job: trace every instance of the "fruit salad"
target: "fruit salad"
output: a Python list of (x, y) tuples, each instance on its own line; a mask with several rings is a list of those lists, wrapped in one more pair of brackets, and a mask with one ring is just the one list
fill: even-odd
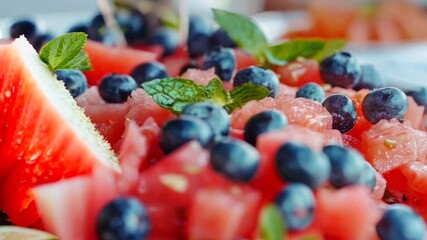
[(275, 44), (269, 43), (260, 29), (251, 19), (224, 10), (212, 9), (213, 18), (220, 28), (214, 29), (213, 19), (197, 16), (190, 17), (187, 42), (180, 42), (176, 30), (158, 23), (152, 26), (148, 16), (134, 10), (124, 10), (117, 17), (129, 47), (114, 47), (101, 15), (96, 15), (89, 24), (75, 26), (67, 34), (54, 38), (38, 32), (34, 22), (23, 20), (11, 25), (11, 41), (0, 46), (0, 163), (0, 224), (0, 235), (17, 234), (51, 238), (52, 234), (63, 240), (122, 239), (191, 239), (204, 240), (265, 239), (332, 239), (369, 240), (380, 239), (425, 240), (427, 213), (427, 175), (426, 88), (401, 89), (391, 85), (373, 65), (364, 65), (344, 49), (345, 41), (333, 39), (297, 39)]

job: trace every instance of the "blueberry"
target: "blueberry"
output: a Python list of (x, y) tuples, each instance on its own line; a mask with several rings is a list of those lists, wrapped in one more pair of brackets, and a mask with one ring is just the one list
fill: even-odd
[(369, 89), (371, 90), (376, 88), (380, 88), (385, 86), (385, 81), (383, 77), (382, 76), (373, 65), (369, 64), (363, 64), (365, 65), (361, 65), (361, 76), (360, 81), (353, 86), (354, 90), (358, 91), (362, 89)]
[(281, 112), (276, 110), (267, 110), (254, 115), (246, 122), (244, 130), (244, 137), (245, 141), (246, 141), (254, 146), (256, 146), (258, 136), (264, 133), (273, 131), (284, 128), (288, 123), (287, 117)]
[(136, 89), (137, 87), (136, 81), (130, 76), (126, 75), (114, 74), (110, 74), (103, 78), (99, 86), (99, 92), (101, 96), (106, 102), (111, 103), (122, 103), (126, 101), (130, 95), (132, 91)]
[(179, 75), (183, 75), (186, 71), (187, 72), (188, 69), (199, 69), (199, 67), (196, 61), (192, 60), (189, 61), (191, 62), (189, 62), (181, 68)]
[(48, 33), (44, 33), (46, 34), (37, 34), (32, 38), (29, 40), (32, 45), (37, 52), (39, 52), (41, 48), (51, 40), (55, 38), (52, 34)]
[(424, 106), (424, 113), (427, 113), (427, 88), (423, 87), (418, 87), (418, 88), (406, 91), (406, 94), (409, 96), (413, 97), (414, 101), (420, 106)]
[(331, 171), (331, 167), (327, 157), (322, 153), (315, 152), (307, 146), (300, 143), (293, 142), (289, 142), (282, 145), (276, 153), (275, 163), (279, 175), (285, 182), (296, 182), (305, 184), (312, 189), (316, 189), (323, 185), (328, 179)]
[(337, 188), (340, 188), (349, 185), (357, 184), (360, 180), (362, 173), (365, 168), (364, 162), (365, 160), (363, 156), (360, 153), (353, 149), (337, 145), (324, 146), (323, 151), (328, 158), (331, 166), (331, 173), (329, 179), (331, 185)]
[(318, 102), (322, 103), (325, 99), (325, 92), (323, 88), (320, 85), (316, 83), (307, 83), (299, 88), (299, 89), (296, 93), (296, 98), (304, 98), (311, 99)]
[(230, 179), (241, 182), (249, 182), (255, 175), (258, 169), (259, 164), (260, 160), (260, 156), (257, 150), (252, 146), (243, 141), (232, 139), (223, 139), (213, 145), (210, 151), (210, 164), (216, 171)]
[(234, 78), (233, 87), (237, 87), (245, 83), (249, 82), (253, 84), (260, 85), (267, 88), (269, 91), (269, 96), (274, 97), (277, 95), (279, 87), (279, 81), (277, 75), (273, 71), (256, 66), (251, 66), (238, 71)]
[(210, 46), (210, 38), (212, 34), (212, 25), (210, 21), (203, 17), (199, 16), (191, 16), (189, 22), (189, 31), (187, 41), (187, 46), (189, 54), (191, 58), (195, 58), (203, 55), (209, 50)]
[(355, 84), (357, 84), (361, 77), (361, 68), (357, 63), (354, 57), (350, 53), (344, 52), (338, 52), (324, 59), (320, 64), (320, 73), (322, 78), (324, 82), (338, 87), (348, 88)]
[(181, 115), (186, 116), (193, 116), (201, 119), (209, 124), (217, 138), (229, 135), (230, 122), (230, 118), (229, 114), (225, 110), (225, 109), (218, 105), (213, 103), (209, 103), (199, 102), (200, 103), (195, 103), (187, 105), (182, 109)]
[(128, 197), (121, 197), (113, 200), (103, 207), (97, 217), (96, 224), (96, 229), (97, 237), (101, 240), (114, 240), (118, 239), (127, 240), (138, 240), (145, 239), (150, 231), (151, 225), (147, 211), (142, 203), (137, 200), (139, 199)]
[(168, 154), (185, 144), (193, 140), (198, 141), (202, 146), (207, 147), (212, 143), (214, 138), (214, 134), (212, 130), (208, 124), (202, 120), (196, 117), (188, 116), (181, 116), (180, 118), (171, 120), (166, 123), (162, 128), (160, 135), (160, 145), (163, 151)]
[(211, 46), (212, 48), (219, 47), (223, 47), (232, 48), (236, 47), (236, 45), (230, 38), (226, 32), (221, 29), (217, 29), (211, 36)]
[(220, 48), (215, 48), (211, 50), (205, 54), (203, 59), (204, 63), (203, 68), (205, 69), (209, 69), (213, 67), (215, 68), (215, 73), (218, 77), (224, 81), (230, 81), (233, 73), (236, 68), (236, 58), (234, 52), (231, 48), (227, 48), (219, 47)]
[(160, 28), (147, 40), (147, 44), (152, 45), (160, 45), (164, 48), (163, 57), (168, 56), (175, 52), (175, 51), (179, 45), (180, 42), (178, 33), (176, 30), (168, 28)]
[(370, 122), (374, 124), (378, 122), (383, 119), (389, 120), (394, 118), (403, 123), (404, 116), (408, 109), (408, 103), (407, 98), (404, 92), (398, 88), (392, 87), (386, 87), (378, 89), (372, 91), (366, 95), (362, 103), (362, 108), (364, 117)]
[(282, 216), (283, 217), (286, 229), (291, 231), (296, 230), (300, 230), (304, 229), (309, 226), (312, 222), (314, 217), (315, 205), (315, 199), (312, 190), (303, 184), (297, 183), (291, 183), (283, 190), (279, 193), (275, 200), (276, 205), (277, 205)]
[(18, 38), (22, 35), (24, 35), (27, 39), (31, 39), (32, 38), (37, 34), (39, 33), (39, 29), (38, 25), (36, 21), (32, 19), (20, 19), (22, 20), (18, 20), (13, 23), (12, 24), (9, 29), (10, 38), (14, 39)]
[(136, 9), (129, 8), (131, 9), (119, 9), (116, 13), (116, 20), (124, 34), (125, 38), (129, 44), (139, 43), (146, 38), (147, 34), (147, 25), (146, 20), (144, 16), (141, 12)]
[(392, 204), (385, 212), (381, 219), (376, 226), (376, 230), (380, 239), (383, 240), (420, 240), (424, 239), (426, 228), (425, 224), (423, 220), (419, 215), (406, 205), (400, 204)]
[(159, 79), (168, 77), (168, 75), (164, 66), (164, 65), (158, 62), (151, 62), (149, 63), (143, 63), (137, 66), (132, 70), (131, 75), (135, 80), (137, 84), (138, 85), (142, 85), (141, 84), (155, 79)]
[(332, 95), (325, 99), (322, 104), (328, 111), (333, 117), (333, 121), (332, 128), (338, 130), (342, 133), (348, 132), (353, 128), (356, 123), (357, 119), (357, 114), (353, 103), (350, 98), (344, 95), (336, 94), (337, 95)]
[(88, 31), (88, 38), (95, 41), (102, 41), (105, 33), (106, 29), (105, 21), (102, 15), (103, 14), (98, 13), (100, 14), (96, 14), (92, 19), (89, 24)]
[(367, 186), (371, 191), (371, 193), (374, 189), (376, 185), (376, 170), (366, 161), (364, 161), (364, 165), (358, 183), (359, 184)]
[(89, 24), (85, 22), (81, 22), (83, 23), (78, 23), (72, 26), (71, 26), (67, 32), (71, 33), (72, 32), (83, 32), (87, 34), (89, 33)]
[(60, 70), (55, 72), (56, 75), (58, 80), (63, 81), (65, 86), (68, 90), (72, 96), (74, 98), (86, 91), (87, 87), (87, 81), (86, 77), (81, 71), (77, 70)]

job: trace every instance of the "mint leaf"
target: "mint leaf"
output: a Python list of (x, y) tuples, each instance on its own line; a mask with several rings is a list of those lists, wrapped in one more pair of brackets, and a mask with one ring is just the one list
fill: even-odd
[(169, 109), (176, 113), (181, 112), (183, 107), (190, 103), (206, 101), (209, 97), (209, 93), (205, 90), (205, 86), (196, 84), (194, 81), (186, 79), (174, 78), (165, 78), (163, 79), (158, 79), (147, 82), (141, 85), (144, 90), (155, 100), (158, 105), (164, 108)]
[(179, 114), (186, 105), (197, 102), (212, 102), (224, 107), (229, 112), (230, 112), (237, 108), (241, 107), (246, 103), (252, 100), (259, 100), (268, 96), (269, 92), (267, 89), (261, 86), (248, 83), (233, 89), (229, 92), (226, 92), (220, 79), (215, 78), (210, 81), (207, 86), (197, 84), (192, 80), (177, 78), (165, 78), (163, 79), (158, 79), (143, 83), (141, 86), (156, 102), (160, 106)]
[(326, 41), (325, 42), (323, 49), (315, 54), (310, 58), (320, 62), (321, 61), (325, 58), (331, 55), (337, 51), (345, 47), (346, 43), (346, 41), (345, 40), (335, 39), (334, 40), (330, 40)]
[(272, 204), (265, 206), (261, 211), (260, 223), (261, 227), (261, 239), (266, 240), (280, 240), (284, 239), (284, 235), (285, 229), (283, 219), (279, 212), (279, 211), (275, 205)]
[(230, 101), (228, 96), (224, 88), (221, 80), (217, 78), (211, 80), (210, 81), (206, 87), (206, 91), (211, 101), (217, 103), (222, 106), (226, 104)]
[(249, 18), (230, 12), (222, 10), (216, 9), (212, 9), (215, 21), (219, 24), (220, 28), (225, 31), (232, 40), (240, 47), (244, 50), (252, 55), (259, 60), (263, 58), (264, 52), (267, 47), (268, 43), (266, 38), (264, 34), (255, 22)]
[(268, 96), (269, 92), (265, 87), (258, 85), (257, 85), (250, 83), (246, 83), (242, 85), (231, 90), (229, 93), (230, 100), (231, 102), (225, 105), (224, 106), (227, 112), (231, 113), (234, 109), (239, 108), (241, 108), (243, 105), (252, 100), (260, 100)]
[(296, 60), (299, 57), (309, 58), (320, 52), (325, 47), (325, 42), (321, 40), (311, 39), (295, 39), (268, 47), (266, 54), (267, 59), (271, 64), (278, 65), (282, 65), (288, 62)]
[(80, 32), (74, 32), (65, 34), (50, 41), (40, 50), (40, 59), (53, 71), (66, 69), (85, 70), (91, 70), (91, 65), (89, 59), (87, 55), (83, 50), (85, 44), (87, 39), (87, 34)]

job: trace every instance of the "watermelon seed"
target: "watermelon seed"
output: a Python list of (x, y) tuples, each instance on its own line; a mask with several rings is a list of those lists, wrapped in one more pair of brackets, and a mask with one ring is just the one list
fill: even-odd
[(172, 174), (165, 174), (161, 176), (160, 177), (160, 182), (167, 187), (172, 190), (180, 193), (184, 193), (187, 190), (188, 186), (188, 182), (187, 178), (183, 175), (179, 174), (175, 174), (171, 173)]
[(389, 149), (394, 149), (396, 147), (397, 143), (397, 141), (395, 140), (389, 139), (385, 139), (384, 141), (384, 145)]

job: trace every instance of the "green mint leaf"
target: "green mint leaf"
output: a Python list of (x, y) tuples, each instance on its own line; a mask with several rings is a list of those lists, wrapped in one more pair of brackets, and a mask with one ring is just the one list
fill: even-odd
[(230, 101), (228, 96), (224, 88), (221, 80), (217, 78), (210, 80), (205, 90), (207, 93), (211, 101), (220, 105), (223, 106), (225, 105)]
[(85, 70), (91, 70), (91, 65), (88, 57), (83, 50), (85, 44), (87, 39), (87, 34), (80, 32), (74, 32), (65, 34), (50, 41), (40, 50), (40, 59), (53, 71), (66, 69)]
[(231, 90), (229, 93), (230, 100), (231, 102), (223, 106), (230, 114), (234, 109), (242, 107), (243, 105), (252, 100), (260, 100), (268, 96), (269, 92), (265, 87), (258, 85), (257, 85), (250, 83), (246, 83), (242, 85)]
[(321, 40), (311, 39), (295, 39), (286, 42), (268, 47), (266, 54), (267, 59), (271, 64), (276, 65), (282, 65), (288, 62), (296, 60), (299, 57), (309, 58), (313, 56), (323, 49), (325, 45), (325, 42)]
[(225, 31), (232, 40), (240, 47), (247, 52), (251, 54), (260, 61), (264, 56), (264, 52), (267, 47), (268, 43), (266, 37), (262, 31), (254, 21), (249, 18), (230, 12), (222, 10), (216, 9), (212, 9), (215, 21), (219, 24), (220, 28)]
[(266, 240), (280, 240), (284, 239), (284, 236), (285, 228), (283, 219), (279, 212), (278, 208), (273, 204), (272, 204), (265, 206), (261, 211), (260, 221), (261, 231), (261, 239)]
[(186, 79), (174, 78), (166, 78), (162, 79), (158, 79), (143, 83), (141, 86), (156, 102), (160, 106), (164, 108), (169, 109), (176, 113), (182, 112), (182, 108), (188, 104), (196, 102), (201, 102), (207, 100), (209, 96), (205, 89), (205, 86), (196, 84), (194, 81)]
[(318, 52), (313, 56), (310, 58), (316, 60), (319, 62), (323, 60), (325, 58), (331, 55), (337, 51), (340, 50), (345, 47), (347, 41), (338, 39), (334, 39), (332, 40), (325, 41), (325, 44), (322, 50)]

